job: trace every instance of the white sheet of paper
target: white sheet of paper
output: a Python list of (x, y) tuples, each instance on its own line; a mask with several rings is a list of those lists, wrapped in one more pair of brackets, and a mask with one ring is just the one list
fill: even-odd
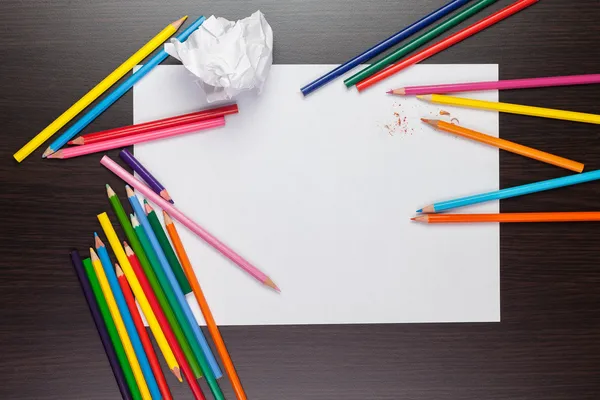
[[(495, 224), (436, 226), (421, 225), (410, 221), (416, 209), (437, 201), (499, 188), (499, 150), (436, 131), (420, 121), (420, 117), (439, 117), (440, 110), (446, 110), (464, 126), (498, 136), (498, 113), (431, 105), (415, 99), (385, 95), (386, 89), (412, 85), (499, 79), (497, 65), (418, 65), (359, 95), (338, 81), (303, 99), (299, 87), (331, 69), (332, 65), (274, 65), (261, 96), (249, 95), (238, 100), (240, 113), (227, 117), (227, 127), (134, 146), (135, 155), (169, 191), (178, 208), (271, 277), (282, 290), (281, 295), (264, 287), (180, 224), (176, 224), (218, 325), (462, 322), (500, 321), (499, 266), (499, 226)], [(196, 111), (206, 107), (191, 75), (181, 66), (159, 66), (134, 87), (134, 121), (138, 123)], [(498, 204), (491, 203), (465, 209), (460, 212), (498, 212)], [(498, 100), (496, 91), (464, 95), (485, 100)], [(195, 302), (193, 306), (200, 323), (204, 324)]]

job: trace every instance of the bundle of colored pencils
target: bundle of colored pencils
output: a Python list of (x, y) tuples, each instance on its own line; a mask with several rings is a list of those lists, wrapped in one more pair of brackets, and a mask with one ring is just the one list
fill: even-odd
[(195, 399), (206, 399), (197, 379), (204, 377), (213, 397), (217, 399), (225, 399), (217, 381), (222, 375), (221, 368), (186, 299), (188, 293), (196, 298), (217, 352), (237, 399), (246, 399), (246, 395), (173, 220), (178, 220), (239, 265), (243, 269), (267, 286), (279, 290), (272, 280), (175, 208), (174, 202), (162, 184), (126, 149), (120, 155), (144, 180), (138, 179), (106, 156), (101, 163), (162, 208), (164, 227), (153, 207), (146, 201), (142, 204), (130, 186), (126, 186), (126, 195), (132, 211), (129, 215), (113, 189), (106, 185), (108, 199), (126, 238), (119, 238), (107, 213), (97, 215), (100, 225), (116, 259), (116, 264), (110, 257), (104, 242), (98, 234), (94, 234), (94, 245), (89, 252), (89, 257), (82, 259), (76, 250), (72, 251), (71, 258), (108, 358), (123, 399), (171, 399), (172, 395), (160, 365), (159, 359), (137, 310), (136, 300), (141, 309), (162, 355), (169, 368), (179, 381), (186, 380)]

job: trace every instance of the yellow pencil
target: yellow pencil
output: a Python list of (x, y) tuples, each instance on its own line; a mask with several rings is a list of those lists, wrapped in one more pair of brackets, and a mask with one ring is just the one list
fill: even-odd
[(111, 87), (178, 30), (188, 16), (186, 16), (170, 24), (106, 77), (49, 125), (45, 128), (14, 154), (13, 156), (19, 163), (23, 160), (59, 130)]
[[(125, 275), (146, 319), (169, 368), (180, 381), (182, 381), (180, 369), (179, 365), (168, 343), (143, 290), (120, 242), (111, 222), (108, 217), (107, 213), (102, 213), (97, 216), (114, 253)], [(97, 238), (97, 245), (103, 245), (99, 238)]]
[(435, 95), (427, 95), (417, 96), (417, 98), (434, 103), (454, 106), (497, 111), (507, 113), (525, 115), (546, 118), (563, 120), (595, 124), (600, 124), (600, 115), (560, 110), (520, 105), (514, 104), (476, 100), (457, 97), (433, 94)]
[(108, 281), (99, 258), (91, 247), (90, 252), (92, 264), (109, 309), (125, 351), (128, 360), (133, 372), (135, 380), (139, 388), (143, 399), (152, 400), (152, 398), (133, 347), (123, 321)]

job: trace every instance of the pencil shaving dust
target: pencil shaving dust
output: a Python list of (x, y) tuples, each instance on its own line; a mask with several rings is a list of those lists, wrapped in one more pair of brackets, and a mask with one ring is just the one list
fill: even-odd
[(414, 132), (414, 128), (409, 127), (409, 122), (408, 118), (402, 111), (402, 103), (393, 103), (392, 114), (392, 121), (382, 125), (387, 132), (390, 136), (394, 136), (395, 134), (408, 135), (412, 135)]

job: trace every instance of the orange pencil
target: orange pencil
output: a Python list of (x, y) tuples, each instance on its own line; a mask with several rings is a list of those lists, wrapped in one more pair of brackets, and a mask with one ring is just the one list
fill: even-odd
[(237, 399), (240, 400), (246, 400), (247, 398), (243, 388), (218, 327), (215, 321), (193, 269), (189, 259), (173, 222), (169, 215), (163, 210), (164, 222), (170, 238), (181, 263), (183, 270), (196, 298), (218, 353), (220, 356), (227, 374), (231, 383)]
[(414, 221), (432, 224), (457, 223), (477, 223), (492, 222), (515, 223), (540, 222), (585, 222), (600, 221), (600, 212), (541, 212), (537, 213), (511, 213), (489, 214), (427, 214), (410, 219)]
[(498, 138), (453, 124), (440, 120), (426, 119), (422, 118), (422, 121), (440, 130), (496, 147), (517, 154), (566, 169), (580, 173), (584, 170), (584, 164), (535, 149), (506, 140)]
[(161, 394), (165, 400), (172, 400), (172, 396), (154, 349), (138, 310), (134, 296), (123, 272), (119, 265), (116, 263), (116, 274), (125, 299), (126, 304), (131, 314), (136, 330), (139, 335), (145, 352), (147, 356), (153, 373), (155, 377)]

